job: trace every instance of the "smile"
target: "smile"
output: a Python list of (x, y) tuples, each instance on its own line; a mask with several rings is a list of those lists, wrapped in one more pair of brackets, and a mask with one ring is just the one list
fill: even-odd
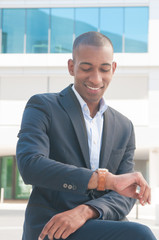
[(88, 88), (92, 90), (99, 90), (101, 88), (94, 88), (87, 85), (87, 89)]

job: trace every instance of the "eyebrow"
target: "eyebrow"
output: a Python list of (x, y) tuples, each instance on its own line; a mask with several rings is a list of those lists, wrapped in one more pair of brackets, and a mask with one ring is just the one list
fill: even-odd
[(104, 63), (100, 65), (105, 66), (106, 65), (107, 66), (111, 66), (111, 64), (109, 63)]
[[(81, 62), (80, 65), (87, 65), (91, 66), (94, 65), (88, 62)], [(109, 63), (104, 63), (100, 65), (104, 66), (111, 66), (111, 64)]]
[(88, 62), (81, 62), (80, 65), (86, 65), (84, 64), (92, 66), (92, 64)]

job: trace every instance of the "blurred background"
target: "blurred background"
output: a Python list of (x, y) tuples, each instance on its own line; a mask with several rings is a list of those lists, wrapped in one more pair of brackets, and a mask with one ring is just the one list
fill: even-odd
[(67, 67), (67, 60), (71, 58), (72, 44), (74, 39), (80, 34), (87, 31), (98, 31), (106, 35), (112, 40), (114, 47), (114, 61), (116, 61), (118, 66), (112, 82), (105, 96), (107, 104), (116, 109), (132, 120), (135, 128), (136, 139), (135, 170), (142, 172), (144, 176), (151, 186), (152, 190), (152, 203), (155, 205), (159, 204), (158, 188), (159, 186), (159, 154), (159, 0), (153, 0), (50, 0), (24, 0), (0, 0), (0, 178), (1, 200), (17, 200), (28, 199), (32, 187), (24, 185), (17, 169), (15, 153), (16, 153), (17, 134), (19, 130), (23, 112), (27, 100), (34, 94), (48, 92), (56, 92), (61, 90), (69, 84), (73, 82), (73, 78), (68, 74)]

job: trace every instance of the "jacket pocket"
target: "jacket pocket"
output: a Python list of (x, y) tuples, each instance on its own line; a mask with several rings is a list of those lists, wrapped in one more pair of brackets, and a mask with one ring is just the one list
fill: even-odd
[(112, 172), (114, 174), (116, 173), (121, 162), (123, 158), (125, 152), (125, 148), (121, 148), (123, 149), (113, 149), (110, 156), (109, 162), (107, 167), (111, 173)]

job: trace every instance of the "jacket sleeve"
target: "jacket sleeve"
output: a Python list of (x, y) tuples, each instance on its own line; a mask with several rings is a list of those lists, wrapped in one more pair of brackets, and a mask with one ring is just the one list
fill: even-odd
[[(119, 195), (117, 192), (111, 191), (107, 191), (106, 194), (96, 198), (95, 195), (100, 193), (98, 192), (94, 194), (94, 199), (85, 203), (87, 204), (102, 211), (102, 219), (111, 220), (120, 220), (124, 218), (130, 211), (134, 205), (136, 201), (135, 199), (130, 198)], [(131, 123), (131, 128), (132, 128), (130, 137), (124, 154), (121, 162), (116, 173), (117, 174), (122, 174), (132, 172), (134, 171), (134, 163), (133, 159), (135, 147), (135, 138), (134, 133), (133, 126)]]
[[(50, 111), (49, 105), (44, 96), (40, 95), (34, 95), (28, 102), (24, 111), (21, 127), (21, 129), (18, 135), (19, 139), (17, 144), (17, 148), (16, 152), (18, 167), (22, 177), (25, 183), (40, 187), (46, 188), (52, 190), (75, 192), (85, 194), (87, 194), (87, 186), (93, 172), (89, 169), (83, 168), (81, 167), (77, 168), (76, 166), (65, 164), (49, 158), (50, 146), (48, 134), (51, 122)], [(71, 188), (66, 187), (71, 185)], [(79, 178), (81, 179), (79, 183)]]

